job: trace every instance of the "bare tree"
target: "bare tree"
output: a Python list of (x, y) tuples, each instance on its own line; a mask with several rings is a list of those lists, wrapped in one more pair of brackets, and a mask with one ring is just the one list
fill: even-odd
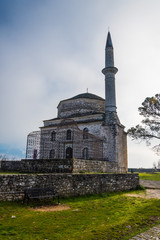
[(156, 162), (153, 162), (153, 168), (156, 169), (157, 167), (157, 166)]
[[(132, 139), (133, 140), (138, 139), (146, 141), (147, 145), (150, 145), (152, 139), (156, 139), (160, 140), (160, 94), (157, 94), (153, 97), (147, 97), (142, 104), (142, 106), (138, 108), (139, 114), (144, 117), (140, 124), (134, 127), (132, 127), (128, 130), (128, 134)], [(160, 144), (154, 146), (153, 149), (157, 154), (160, 154)]]
[(8, 159), (6, 155), (7, 154), (0, 154), (0, 161), (4, 161)]
[(157, 164), (157, 168), (160, 169), (160, 160), (158, 160)]

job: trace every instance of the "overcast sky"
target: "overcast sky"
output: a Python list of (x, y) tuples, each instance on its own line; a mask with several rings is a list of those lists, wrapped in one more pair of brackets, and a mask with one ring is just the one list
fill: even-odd
[[(115, 57), (115, 65), (119, 70), (116, 77), (117, 110), (121, 123), (125, 125), (126, 129), (139, 123), (141, 119), (138, 114), (138, 108), (147, 96), (151, 97), (158, 93), (160, 88), (160, 0), (126, 0), (0, 0), (0, 116), (0, 144), (17, 147), (25, 150), (27, 134), (43, 125), (43, 120), (50, 119), (56, 117), (57, 111), (57, 106), (60, 100), (85, 92), (88, 87), (89, 92), (104, 97), (104, 75), (100, 72), (104, 67), (104, 51), (107, 32), (109, 27), (111, 33)], [(143, 144), (131, 142), (128, 138), (128, 153), (129, 167), (152, 167), (154, 161), (159, 159), (153, 152)]]

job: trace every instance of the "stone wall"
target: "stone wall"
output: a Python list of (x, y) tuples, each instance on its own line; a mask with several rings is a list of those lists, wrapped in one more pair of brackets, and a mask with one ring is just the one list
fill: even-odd
[(22, 200), (24, 196), (24, 191), (26, 188), (39, 187), (54, 187), (56, 193), (58, 193), (60, 197), (77, 196), (89, 194), (99, 194), (107, 192), (112, 192), (128, 190), (135, 189), (139, 183), (139, 174), (12, 174), (14, 175), (8, 174), (9, 175), (0, 175), (0, 201), (6, 200), (10, 201), (17, 200)]
[[(84, 138), (84, 134), (82, 130), (79, 129), (76, 122), (71, 119), (65, 119), (67, 120), (62, 120), (60, 125), (56, 128), (42, 128), (41, 131), (41, 139), (40, 154), (40, 158), (46, 159), (50, 159), (50, 151), (53, 150), (55, 154), (52, 158), (62, 159), (66, 159), (66, 152), (67, 148), (71, 148), (73, 152), (73, 154), (71, 158), (80, 159), (85, 159), (83, 153), (84, 149), (88, 149), (88, 159), (94, 159), (99, 160), (103, 159), (103, 140), (100, 138), (90, 133), (87, 134), (87, 138)], [(71, 138), (69, 139), (66, 138), (66, 134), (69, 129), (71, 132)], [(51, 135), (53, 131), (56, 133), (56, 137), (55, 137), (54, 141), (51, 141)], [(94, 128), (94, 124), (92, 124), (92, 129)], [(88, 126), (87, 124), (86, 127)]]
[(0, 170), (6, 172), (6, 171), (9, 172), (20, 172), (21, 170), (21, 161), (19, 160), (4, 160), (0, 161)]
[(73, 169), (73, 161), (71, 160), (63, 159), (59, 160), (53, 159), (55, 160), (41, 159), (35, 160), (27, 159), (29, 160), (13, 161), (2, 161), (1, 166), (1, 171), (12, 172), (32, 173), (71, 173)]
[(149, 173), (160, 172), (160, 169), (150, 168), (128, 168), (128, 172), (135, 173), (133, 172), (138, 173)]
[(1, 171), (8, 172), (12, 172), (33, 173), (69, 173), (74, 172), (72, 173), (87, 172), (92, 172), (107, 173), (105, 172), (112, 173), (126, 173), (126, 169), (125, 168), (121, 168), (116, 162), (103, 161), (95, 160), (84, 160), (78, 159), (70, 160), (64, 159), (58, 160), (60, 159), (54, 159), (50, 160), (46, 159), (47, 160), (41, 159), (35, 160), (27, 159), (29, 160), (13, 161), (2, 161), (1, 166)]
[(58, 118), (69, 118), (73, 115), (78, 114), (78, 115), (82, 114), (86, 114), (88, 113), (93, 114), (91, 113), (105, 112), (105, 100), (103, 99), (98, 100), (98, 99), (80, 98), (76, 99), (72, 99), (64, 100), (60, 102), (57, 108), (58, 108)]
[(107, 173), (105, 172), (112, 173), (126, 173), (126, 169), (124, 168), (120, 168), (116, 162), (103, 161), (89, 160), (81, 160), (75, 159), (73, 162), (73, 171), (74, 173), (81, 172), (92, 172)]

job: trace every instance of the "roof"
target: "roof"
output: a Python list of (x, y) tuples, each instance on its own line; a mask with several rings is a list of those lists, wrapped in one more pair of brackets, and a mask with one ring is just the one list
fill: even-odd
[(104, 99), (94, 94), (88, 93), (84, 93), (77, 95), (69, 99), (66, 100), (70, 100), (73, 99), (86, 98), (91, 99), (104, 100)]
[(113, 47), (112, 43), (111, 36), (110, 32), (108, 32), (106, 44), (106, 48), (109, 47)]
[[(104, 114), (104, 112), (88, 112), (86, 113), (78, 113), (70, 115), (69, 119), (70, 118), (81, 117), (85, 117), (90, 115), (94, 116), (92, 115), (100, 114)], [(56, 120), (61, 120), (69, 118), (67, 117), (60, 118), (58, 117), (56, 118), (45, 120), (42, 121), (44, 122)]]

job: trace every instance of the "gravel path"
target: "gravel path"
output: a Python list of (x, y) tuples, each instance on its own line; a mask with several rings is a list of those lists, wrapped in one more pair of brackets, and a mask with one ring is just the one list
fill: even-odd
[(146, 189), (146, 191), (141, 193), (135, 194), (137, 193), (128, 193), (125, 195), (132, 197), (148, 198), (155, 198), (160, 199), (160, 189)]
[[(140, 180), (140, 184), (147, 188), (146, 190), (146, 194), (144, 196), (140, 194), (139, 196), (137, 193), (137, 197), (141, 197), (154, 198), (159, 198), (160, 200), (160, 181), (154, 181), (144, 180)], [(130, 239), (131, 240), (148, 240), (152, 239), (156, 240), (160, 240), (160, 225), (158, 225), (154, 227), (145, 232), (138, 235)]]
[(156, 181), (146, 180), (140, 180), (140, 184), (147, 188), (156, 189), (160, 189), (160, 181)]
[(147, 240), (151, 239), (158, 240), (160, 239), (160, 225), (158, 225), (154, 227), (145, 232), (138, 235), (130, 239), (131, 240)]

